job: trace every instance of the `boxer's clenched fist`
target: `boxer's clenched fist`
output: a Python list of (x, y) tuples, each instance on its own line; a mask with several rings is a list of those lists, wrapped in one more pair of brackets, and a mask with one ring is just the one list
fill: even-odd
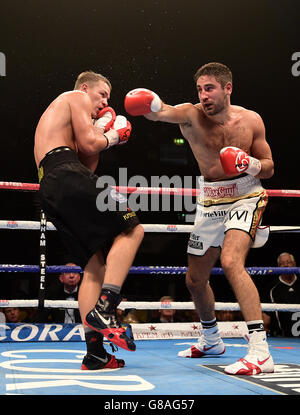
[(236, 147), (224, 147), (220, 152), (220, 161), (222, 165), (223, 169), (227, 176), (232, 176), (244, 172), (250, 175), (255, 176), (260, 172), (261, 168), (261, 164), (259, 160), (255, 158), (250, 156), (244, 151)]
[(162, 102), (158, 95), (150, 90), (141, 88), (137, 88), (128, 92), (125, 98), (124, 105), (126, 110), (130, 115), (135, 116), (144, 115), (153, 112), (158, 112), (161, 108)]

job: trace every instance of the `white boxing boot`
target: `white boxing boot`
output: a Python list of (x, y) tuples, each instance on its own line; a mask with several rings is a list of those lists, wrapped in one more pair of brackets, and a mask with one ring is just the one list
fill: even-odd
[(223, 354), (225, 351), (225, 346), (221, 338), (217, 327), (214, 327), (214, 330), (210, 329), (202, 330), (201, 335), (202, 336), (198, 339), (198, 343), (185, 350), (178, 352), (178, 356), (180, 357), (199, 358), (207, 356), (215, 356)]
[(240, 359), (236, 362), (228, 366), (224, 369), (225, 373), (232, 375), (254, 375), (262, 373), (274, 373), (274, 363), (271, 355), (270, 354), (268, 344), (266, 340), (266, 331), (254, 331), (254, 332), (246, 336), (245, 337), (248, 342), (248, 352), (245, 357)]

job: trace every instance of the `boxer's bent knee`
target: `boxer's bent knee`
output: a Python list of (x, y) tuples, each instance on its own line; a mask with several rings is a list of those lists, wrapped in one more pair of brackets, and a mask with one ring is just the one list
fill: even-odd
[(236, 264), (235, 260), (234, 259), (231, 255), (227, 254), (221, 254), (220, 259), (221, 265), (225, 274), (229, 273), (235, 268)]
[(128, 228), (124, 231), (123, 232), (124, 235), (131, 236), (141, 243), (144, 237), (144, 229), (142, 225), (140, 224), (137, 225), (129, 228)]
[(204, 289), (208, 283), (209, 279), (209, 275), (207, 275), (198, 270), (188, 269), (188, 271), (186, 275), (186, 285), (190, 293)]
[(239, 273), (243, 270), (245, 266), (243, 261), (242, 256), (238, 257), (233, 256), (235, 255), (226, 254), (222, 254), (220, 258), (221, 265), (224, 272), (227, 277), (229, 277), (234, 274)]

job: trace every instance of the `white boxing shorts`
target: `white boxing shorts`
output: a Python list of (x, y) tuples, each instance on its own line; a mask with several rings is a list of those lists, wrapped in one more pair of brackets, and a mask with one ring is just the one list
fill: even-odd
[(231, 229), (235, 229), (243, 231), (249, 234), (253, 242), (251, 247), (258, 247), (264, 245), (269, 236), (269, 227), (261, 228), (259, 226), (261, 222), (263, 213), (267, 204), (268, 198), (266, 190), (262, 186), (260, 180), (250, 175), (246, 175), (235, 179), (215, 182), (205, 182), (202, 177), (199, 178), (200, 190), (200, 195), (197, 201), (197, 207), (195, 221), (193, 230), (190, 235), (187, 252), (194, 255), (203, 256), (209, 247), (222, 247), (226, 232)]

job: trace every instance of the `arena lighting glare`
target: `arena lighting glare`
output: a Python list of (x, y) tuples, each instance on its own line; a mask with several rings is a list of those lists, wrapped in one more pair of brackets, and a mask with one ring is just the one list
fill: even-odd
[(180, 146), (184, 144), (185, 142), (186, 141), (182, 138), (174, 138), (173, 141), (174, 144), (178, 146)]

